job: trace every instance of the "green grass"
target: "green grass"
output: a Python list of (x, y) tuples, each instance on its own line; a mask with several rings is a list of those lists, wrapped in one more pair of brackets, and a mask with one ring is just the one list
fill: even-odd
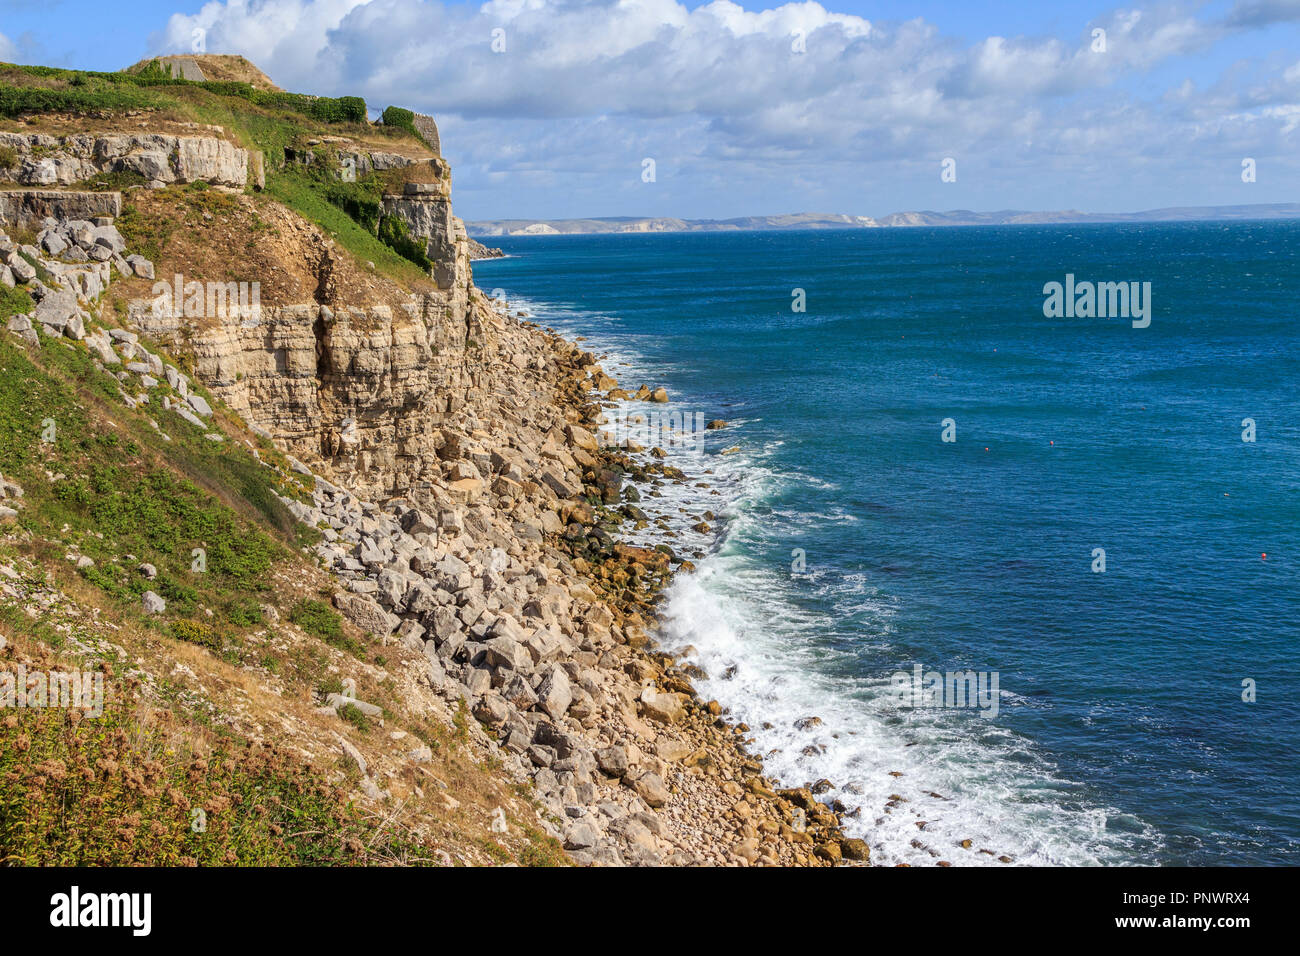
[(146, 221), (134, 204), (126, 203), (114, 224), (118, 229), (129, 249), (143, 256), (152, 263), (161, 260), (163, 248), (175, 230), (175, 223), (169, 219), (162, 222)]
[(0, 285), (0, 325), (6, 323), (11, 316), (28, 314), (34, 309), (35, 303), (27, 291), (21, 288), (10, 288)]
[(306, 177), (284, 173), (268, 176), (266, 194), (318, 225), (361, 260), (374, 262), (379, 272), (408, 284), (427, 279), (427, 272), (400, 254), (329, 199), (325, 191)]
[(0, 115), (9, 117), (52, 112), (84, 114), (108, 111), (119, 111), (161, 106), (162, 99), (151, 91), (123, 88), (101, 82), (95, 86), (54, 88), (0, 85)]
[(363, 644), (345, 633), (342, 626), (342, 617), (328, 604), (322, 601), (310, 599), (305, 599), (298, 602), (290, 612), (289, 619), (309, 634), (318, 637), (330, 645), (347, 652), (362, 660), (366, 660), (366, 649)]
[(330, 642), (342, 640), (344, 636), (341, 616), (331, 607), (322, 601), (306, 599), (299, 602), (290, 612), (290, 620), (307, 632)]
[[(351, 96), (334, 98), (256, 89), (249, 83), (230, 81), (191, 81), (172, 75), (155, 60), (135, 73), (67, 70), (49, 67), (0, 64), (0, 115), (16, 115), (54, 111), (80, 113), (158, 106), (167, 102), (167, 93), (188, 89), (198, 89), (209, 95), (242, 99), (255, 106), (294, 113), (323, 124), (365, 123), (367, 118), (365, 100)], [(42, 85), (27, 85), (32, 79), (44, 81)]]
[[(96, 369), (84, 349), (58, 340), (45, 340), (36, 364), (6, 336), (0, 338), (0, 472), (22, 484), (27, 493), (17, 522), (38, 538), (63, 542), (94, 561), (81, 575), (117, 601), (138, 606), (141, 593), (152, 589), (168, 601), (167, 616), (191, 617), (204, 607), (224, 612), (215, 623), (227, 634), (260, 624), (259, 604), (270, 591), (270, 569), (299, 543), (298, 524), (276, 496), (281, 478), (236, 442), (213, 443), (204, 440), (198, 430), (172, 415), (161, 419), (173, 439), (169, 442), (152, 428), (145, 413), (123, 408), (116, 379)], [(86, 409), (107, 405), (119, 427), (108, 427)], [(151, 581), (135, 570), (141, 561), (155, 565), (158, 576)], [(206, 565), (196, 570), (194, 549), (202, 549)]]

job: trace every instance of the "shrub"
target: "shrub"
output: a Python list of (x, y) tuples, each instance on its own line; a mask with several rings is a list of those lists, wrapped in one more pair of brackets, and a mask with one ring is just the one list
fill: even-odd
[(365, 714), (354, 704), (349, 703), (340, 708), (337, 712), (340, 718), (362, 731), (368, 731), (369, 727), (369, 722)]
[(411, 237), (405, 221), (398, 216), (383, 216), (379, 224), (379, 239), (402, 256), (427, 271), (432, 269), (432, 262), (427, 256), (424, 245)]
[(36, 113), (63, 112), (81, 114), (142, 108), (156, 103), (154, 98), (138, 91), (112, 87), (106, 88), (83, 87), (59, 89), (0, 85), (0, 116), (14, 116)]
[(240, 97), (258, 106), (295, 112), (328, 124), (368, 122), (365, 99), (352, 96), (333, 98), (277, 91), (256, 90), (250, 83), (235, 81), (191, 81), (175, 75), (156, 58), (134, 73), (116, 72), (74, 71), (55, 68), (3, 65), (6, 73), (65, 81), (69, 86), (60, 88), (0, 85), (0, 115), (11, 116), (20, 114), (58, 111), (79, 113), (129, 109), (158, 104), (158, 98), (145, 92), (150, 89), (172, 87), (194, 87), (219, 95)]
[(341, 694), (344, 690), (344, 686), (341, 678), (336, 675), (330, 675), (324, 679), (318, 687), (318, 691), (322, 697), (326, 697), (330, 694), (335, 693)]
[(223, 646), (222, 641), (209, 624), (192, 620), (180, 620), (172, 623), (169, 629), (173, 637), (179, 640), (199, 645), (219, 652)]
[(307, 632), (332, 643), (344, 642), (345, 637), (342, 627), (342, 618), (334, 609), (322, 601), (306, 599), (299, 602), (290, 612), (290, 620)]
[(380, 116), (384, 125), (404, 130), (432, 150), (432, 145), (426, 140), (414, 124), (414, 111), (395, 106), (388, 106)]
[(175, 727), (111, 705), (99, 719), (84, 719), (79, 712), (53, 708), (21, 709), (0, 722), (0, 865), (38, 866), (327, 865), (422, 861), (431, 855), (423, 841), (401, 825), (362, 814), (339, 788), (325, 782), (295, 754), (272, 746), (219, 742), (215, 752), (200, 754), (189, 748), (173, 754)]
[(263, 623), (263, 616), (260, 604), (253, 599), (236, 599), (227, 606), (227, 616), (230, 622), (238, 627), (251, 627)]
[(324, 182), (319, 187), (325, 198), (370, 232), (378, 232), (382, 207), (377, 188), (369, 184), (337, 182)]

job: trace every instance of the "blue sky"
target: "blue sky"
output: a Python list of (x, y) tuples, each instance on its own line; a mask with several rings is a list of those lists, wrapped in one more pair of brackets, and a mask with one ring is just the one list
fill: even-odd
[[(197, 34), (210, 52), (246, 54), (285, 88), (307, 92), (363, 95), (375, 112), (393, 102), (437, 115), (454, 173), (457, 212), (468, 219), (630, 215), (710, 217), (817, 210), (876, 216), (905, 209), (1033, 209), (1132, 210), (1159, 206), (1298, 201), (1300, 193), (1300, 0), (1165, 0), (1117, 5), (1070, 0), (1047, 4), (967, 0), (963, 2), (679, 3), (674, 0), (496, 0), (480, 5), (429, 0), (213, 0), (207, 3), (141, 0), (130, 7), (79, 0), (0, 0), (0, 59), (97, 69), (119, 68), (152, 53), (188, 52)], [(1241, 163), (1255, 160), (1256, 182), (1242, 182)], [(956, 181), (941, 180), (944, 159), (952, 160)], [(1095, 49), (1095, 29), (1106, 30), (1105, 49)], [(644, 181), (645, 160), (654, 160), (654, 181)]]

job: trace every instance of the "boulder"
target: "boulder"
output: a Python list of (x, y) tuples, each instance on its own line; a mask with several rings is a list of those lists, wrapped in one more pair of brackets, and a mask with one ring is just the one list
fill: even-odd
[(595, 760), (600, 771), (610, 777), (621, 778), (627, 774), (629, 767), (629, 761), (626, 748), (618, 744), (595, 751)]
[(73, 318), (77, 315), (79, 307), (75, 293), (60, 291), (47, 293), (35, 309), (35, 321), (41, 324), (52, 326), (60, 330)]
[(652, 772), (645, 772), (631, 782), (632, 789), (652, 808), (661, 808), (668, 802), (671, 796), (661, 777), (657, 774)]
[(864, 840), (856, 838), (843, 838), (839, 843), (841, 854), (844, 859), (856, 861), (868, 861), (870, 857), (870, 847)]
[(134, 274), (139, 277), (151, 280), (155, 278), (154, 264), (142, 256), (137, 254), (132, 254), (124, 259), (130, 266)]
[(339, 592), (334, 595), (334, 604), (341, 614), (362, 630), (381, 637), (391, 634), (398, 626), (400, 619), (384, 610), (379, 604), (363, 596)]
[(658, 691), (654, 686), (647, 686), (640, 695), (641, 713), (650, 718), (665, 723), (674, 723), (682, 719), (685, 712), (682, 700), (682, 695)]
[(567, 674), (562, 667), (552, 666), (537, 688), (537, 705), (552, 718), (557, 720), (564, 716), (573, 700), (572, 688)]
[(525, 647), (508, 636), (498, 635), (488, 640), (485, 651), (485, 662), (493, 669), (503, 669), (523, 673), (531, 672), (533, 665), (532, 657)]
[(9, 261), (8, 266), (17, 282), (22, 283), (28, 283), (34, 280), (37, 275), (36, 269), (28, 262), (20, 256), (14, 255)]

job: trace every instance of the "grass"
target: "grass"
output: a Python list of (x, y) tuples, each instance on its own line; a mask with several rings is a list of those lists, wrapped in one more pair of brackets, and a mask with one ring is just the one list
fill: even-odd
[(360, 812), (338, 788), (322, 781), (319, 772), (278, 748), (218, 739), (210, 752), (197, 751), (175, 728), (167, 712), (152, 713), (111, 705), (99, 719), (86, 719), (77, 711), (48, 708), (16, 710), (0, 718), (0, 865), (38, 866), (335, 865), (379, 863), (428, 855), (405, 831)]
[(73, 185), (77, 189), (95, 191), (118, 191), (148, 184), (148, 179), (138, 172), (133, 170), (122, 170), (98, 173)]
[[(18, 521), (36, 537), (61, 542), (95, 561), (80, 574), (116, 601), (137, 604), (144, 591), (153, 590), (168, 600), (168, 614), (188, 618), (203, 608), (227, 610), (218, 623), (237, 632), (261, 621), (255, 606), (270, 587), (269, 572), (297, 543), (297, 524), (277, 496), (276, 473), (257, 462), (236, 442), (210, 443), (179, 419), (167, 420), (174, 439), (167, 443), (142, 414), (121, 408), (117, 379), (95, 368), (83, 348), (45, 339), (36, 364), (6, 336), (0, 339), (0, 472), (17, 480), (28, 492)], [(96, 410), (109, 407), (123, 427), (106, 426)], [(158, 574), (152, 581), (135, 570), (142, 561), (155, 565)], [(196, 568), (194, 549), (203, 549), (204, 563)]]
[(290, 612), (289, 619), (308, 633), (319, 638), (331, 646), (349, 653), (363, 661), (368, 657), (365, 645), (345, 632), (342, 625), (342, 617), (328, 604), (322, 601), (311, 599), (305, 599), (298, 602)]
[(10, 288), (0, 285), (0, 324), (6, 323), (12, 316), (29, 314), (35, 307), (35, 302), (24, 288)]
[(145, 107), (166, 102), (168, 93), (197, 88), (207, 95), (241, 99), (254, 106), (293, 113), (323, 124), (357, 124), (366, 122), (366, 104), (360, 97), (321, 97), (277, 91), (257, 90), (250, 83), (234, 81), (190, 81), (174, 75), (155, 60), (136, 72), (76, 71), (50, 67), (0, 64), (0, 115), (48, 112), (88, 113)]
[(321, 638), (327, 642), (333, 644), (343, 640), (345, 636), (342, 626), (342, 618), (331, 606), (319, 600), (304, 599), (297, 604), (290, 613), (290, 620), (308, 633)]
[(161, 259), (163, 250), (175, 229), (175, 224), (170, 220), (159, 222), (151, 221), (147, 222), (135, 205), (128, 203), (123, 205), (121, 214), (114, 222), (129, 249), (133, 250), (150, 261), (155, 262)]

